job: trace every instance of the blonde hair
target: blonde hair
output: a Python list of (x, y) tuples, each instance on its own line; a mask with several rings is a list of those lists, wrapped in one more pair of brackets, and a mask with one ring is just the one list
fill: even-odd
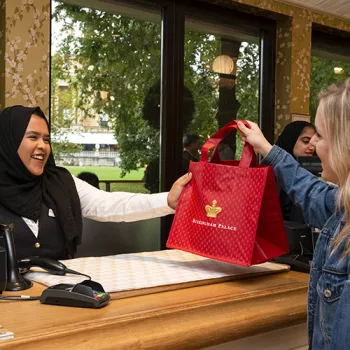
[(328, 89), (321, 92), (319, 96), (320, 107), (324, 117), (326, 133), (329, 141), (329, 163), (338, 178), (339, 190), (337, 198), (337, 208), (344, 211), (346, 220), (345, 225), (334, 241), (334, 249), (338, 249), (345, 240), (344, 250), (342, 256), (344, 257), (350, 253), (350, 77), (340, 84), (336, 85), (331, 85)]

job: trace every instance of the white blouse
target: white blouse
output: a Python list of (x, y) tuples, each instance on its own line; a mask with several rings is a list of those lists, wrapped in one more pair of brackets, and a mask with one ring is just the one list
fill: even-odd
[[(83, 217), (103, 222), (129, 222), (147, 219), (164, 216), (176, 212), (167, 205), (167, 192), (155, 194), (145, 194), (121, 192), (106, 192), (98, 189), (90, 185), (86, 182), (73, 176), (80, 200)], [(35, 236), (38, 237), (39, 221), (36, 222), (27, 218), (22, 218), (32, 231)], [(50, 209), (48, 215), (54, 216), (54, 212)]]

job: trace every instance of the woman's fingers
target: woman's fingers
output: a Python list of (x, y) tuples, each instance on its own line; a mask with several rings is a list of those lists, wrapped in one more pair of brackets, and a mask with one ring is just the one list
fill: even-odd
[(177, 205), (183, 189), (191, 180), (192, 178), (192, 173), (186, 173), (186, 174), (182, 176), (177, 180), (176, 180), (171, 189), (168, 195), (168, 204), (171, 208), (175, 209)]
[(185, 186), (192, 178), (192, 173), (186, 173), (186, 174), (180, 177), (177, 181), (179, 181), (179, 182), (181, 186)]
[(250, 128), (247, 128), (240, 120), (237, 124), (239, 130), (241, 135), (241, 143), (243, 146), (246, 142), (253, 146), (255, 152), (262, 154), (264, 156), (269, 152), (272, 147), (270, 144), (266, 139), (262, 133), (259, 127), (256, 123), (253, 122), (249, 122)]
[(240, 120), (237, 124), (237, 125), (239, 129), (243, 134), (243, 135), (247, 135), (247, 133), (248, 133), (250, 129), (245, 126)]

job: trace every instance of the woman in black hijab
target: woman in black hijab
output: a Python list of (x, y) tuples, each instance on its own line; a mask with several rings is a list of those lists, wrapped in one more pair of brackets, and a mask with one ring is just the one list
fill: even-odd
[(315, 133), (315, 129), (311, 123), (304, 121), (295, 121), (286, 125), (284, 129), (280, 135), (277, 140), (276, 145), (285, 150), (295, 158), (302, 156), (313, 156), (315, 149), (310, 143), (311, 138)]
[(65, 168), (57, 167), (51, 151), (49, 135), (49, 127), (46, 117), (39, 107), (32, 108), (20, 106), (11, 106), (0, 112), (0, 223), (15, 223), (14, 239), (18, 259), (34, 255), (60, 259), (73, 258), (77, 245), (81, 242), (82, 232), (82, 215), (100, 221), (133, 221), (170, 214), (176, 206), (183, 187), (191, 180), (191, 175), (186, 175), (177, 180), (168, 194), (157, 194), (158, 198), (151, 195), (120, 193), (108, 193), (97, 189), (78, 179), (74, 178)]
[[(295, 121), (286, 125), (284, 129), (277, 140), (276, 145), (284, 149), (295, 158), (303, 156), (313, 156), (315, 151), (314, 146), (310, 144), (310, 140), (315, 133), (315, 129), (311, 123), (303, 121)], [(281, 208), (284, 220), (289, 221), (294, 221), (304, 223), (304, 219), (301, 209), (295, 206), (283, 190), (279, 189), (279, 196)]]

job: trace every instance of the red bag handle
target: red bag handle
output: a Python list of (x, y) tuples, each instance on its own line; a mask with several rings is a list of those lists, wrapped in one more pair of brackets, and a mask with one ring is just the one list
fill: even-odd
[[(234, 130), (238, 130), (237, 124), (239, 120), (233, 120), (227, 124), (222, 128), (220, 129), (207, 140), (201, 149), (201, 153), (200, 162), (208, 162), (208, 152), (211, 148), (215, 146), (212, 156), (212, 161), (218, 161), (220, 160), (218, 152), (218, 146), (224, 137)], [(239, 167), (244, 168), (248, 168), (248, 167), (257, 165), (257, 158), (252, 146), (250, 144), (246, 143), (243, 149), (242, 155), (241, 159), (239, 163)], [(246, 127), (251, 128), (248, 122), (244, 120), (240, 120)]]

